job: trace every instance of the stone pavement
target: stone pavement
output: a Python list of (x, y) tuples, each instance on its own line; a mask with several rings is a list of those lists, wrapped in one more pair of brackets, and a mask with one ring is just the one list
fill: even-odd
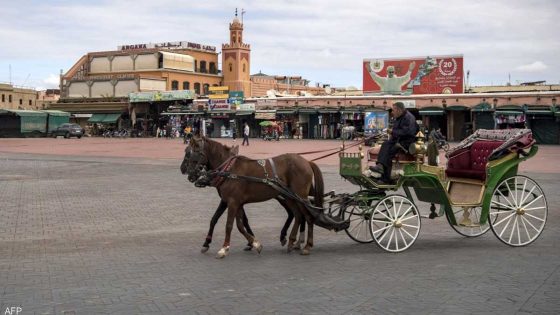
[[(258, 314), (266, 313), (305, 314), (407, 314), (506, 314), (519, 313), (560, 314), (560, 229), (558, 167), (553, 159), (560, 151), (560, 147), (544, 146), (538, 156), (522, 165), (521, 172), (534, 178), (545, 191), (549, 207), (549, 218), (544, 232), (536, 242), (525, 248), (512, 248), (503, 244), (490, 232), (480, 238), (468, 239), (456, 234), (443, 218), (424, 219), (420, 236), (414, 245), (403, 253), (389, 254), (370, 244), (356, 244), (342, 232), (336, 234), (316, 227), (315, 245), (310, 256), (288, 254), (278, 241), (279, 231), (286, 217), (285, 211), (276, 202), (248, 205), (246, 210), (254, 231), (265, 247), (261, 254), (243, 251), (244, 239), (234, 229), (230, 255), (222, 261), (214, 258), (224, 236), (224, 220), (218, 223), (210, 252), (200, 253), (210, 217), (219, 201), (214, 188), (195, 189), (178, 170), (183, 148), (179, 141), (154, 139), (0, 139), (0, 310), (3, 315), (7, 307), (21, 306), (24, 314)], [(334, 141), (270, 143), (254, 140), (249, 148), (243, 146), (242, 153), (255, 157), (273, 152), (298, 152), (339, 145)], [(327, 189), (353, 193), (358, 188), (339, 178), (336, 162), (321, 162)], [(427, 214), (429, 205), (420, 203), (419, 207)]]

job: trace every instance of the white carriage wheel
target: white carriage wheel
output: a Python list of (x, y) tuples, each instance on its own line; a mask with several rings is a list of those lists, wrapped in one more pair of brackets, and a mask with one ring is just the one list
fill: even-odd
[(370, 222), (369, 220), (371, 216), (373, 211), (372, 207), (367, 204), (367, 202), (362, 200), (357, 202), (357, 204), (350, 205), (344, 212), (344, 219), (350, 221), (350, 225), (345, 231), (350, 238), (355, 241), (359, 243), (369, 243), (373, 242), (373, 238), (371, 234), (369, 226)]
[(538, 238), (542, 232), (546, 222), (548, 209), (545, 196), (539, 185), (534, 180), (525, 176), (517, 175), (506, 179), (501, 182), (494, 191), (490, 205), (489, 218), (489, 222), (492, 230), (499, 240), (508, 245), (516, 247), (528, 245)]
[(378, 246), (386, 251), (393, 252), (402, 252), (411, 246), (417, 238), (420, 230), (421, 221), (418, 209), (411, 200), (404, 196), (396, 195), (391, 195), (383, 198), (376, 205), (370, 220), (370, 230), (374, 240)]
[(450, 220), (449, 216), (446, 211), (446, 217), (450, 225), (455, 231), (461, 235), (468, 237), (477, 237), (482, 235), (486, 233), (490, 228), (489, 223), (487, 222), (481, 225), (480, 223), (482, 207), (453, 207), (452, 210), (457, 225), (453, 225)]

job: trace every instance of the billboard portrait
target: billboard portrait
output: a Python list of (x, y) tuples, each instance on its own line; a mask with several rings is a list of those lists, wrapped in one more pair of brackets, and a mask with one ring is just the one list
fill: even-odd
[(364, 130), (366, 134), (370, 134), (378, 132), (384, 129), (388, 128), (389, 116), (388, 112), (384, 111), (377, 111), (373, 112), (366, 112), (364, 120)]
[(364, 59), (363, 64), (363, 91), (365, 95), (380, 95), (385, 94), (400, 95), (423, 94), (440, 94), (463, 93), (463, 55), (452, 55), (450, 56), (433, 56), (404, 58), (382, 59)]

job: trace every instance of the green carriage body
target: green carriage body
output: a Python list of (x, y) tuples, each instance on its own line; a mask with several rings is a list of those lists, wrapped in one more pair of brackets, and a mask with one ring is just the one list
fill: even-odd
[[(524, 176), (518, 176), (518, 167), (520, 163), (536, 155), (538, 148), (533, 141), (530, 146), (525, 147), (528, 151), (522, 150), (518, 148), (510, 150), (501, 150), (507, 152), (486, 162), (484, 179), (476, 179), (448, 177), (444, 167), (424, 165), (424, 151), (417, 152), (415, 161), (403, 163), (400, 175), (394, 184), (388, 185), (381, 185), (374, 179), (364, 174), (363, 152), (355, 153), (340, 152), (339, 156), (340, 160), (339, 172), (341, 176), (352, 183), (358, 185), (362, 188), (355, 196), (368, 201), (368, 211), (374, 211), (373, 201), (386, 202), (386, 196), (385, 191), (403, 189), (408, 199), (415, 209), (414, 199), (431, 204), (435, 216), (435, 204), (440, 205), (440, 210), (437, 216), (446, 216), (450, 225), (459, 233), (466, 236), (478, 236), (484, 234), (485, 230), (477, 235), (465, 235), (455, 228), (459, 226), (464, 222), (457, 222), (453, 207), (465, 209), (480, 209), (480, 213), (477, 213), (479, 226), (488, 225), (491, 212), (497, 216), (508, 211), (511, 215), (503, 219), (491, 222), (492, 230), (501, 241), (512, 246), (523, 246), (535, 240), (545, 226), (547, 208), (546, 201), (541, 189), (542, 197), (534, 197), (534, 201), (540, 198), (544, 201), (544, 206), (535, 208), (529, 205), (523, 206), (524, 200), (514, 205), (501, 204), (492, 199), (501, 194), (505, 199), (514, 198), (511, 191), (515, 191), (515, 198), (518, 199), (517, 191), (521, 191), (521, 197), (533, 194), (534, 188), (530, 190), (524, 186), (533, 183), (539, 191), (540, 187), (529, 178), (523, 184), (516, 179), (523, 180)], [(519, 229), (521, 222), (527, 230), (524, 219), (519, 216), (519, 223), (515, 215), (539, 208), (544, 208), (544, 216), (541, 230), (527, 242), (522, 242)], [(517, 233), (519, 239), (518, 244), (511, 244), (512, 235), (502, 238), (503, 231), (498, 235), (492, 224), (497, 226), (512, 216), (517, 220), (512, 224), (518, 224)], [(416, 146), (420, 148), (423, 144), (420, 139)], [(539, 230), (529, 222), (533, 229)], [(397, 206), (393, 203), (394, 212)], [(466, 145), (467, 150), (472, 150)], [(514, 227), (511, 234), (515, 233)], [(391, 195), (401, 198), (399, 195)]]

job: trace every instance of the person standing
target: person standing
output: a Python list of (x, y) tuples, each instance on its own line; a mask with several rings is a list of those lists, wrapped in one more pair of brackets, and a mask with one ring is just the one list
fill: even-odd
[(243, 133), (243, 140), (242, 145), (246, 145), (244, 144), (246, 143), (248, 147), (249, 146), (249, 142), (248, 138), (249, 138), (250, 129), (247, 122), (246, 121), (244, 126)]

